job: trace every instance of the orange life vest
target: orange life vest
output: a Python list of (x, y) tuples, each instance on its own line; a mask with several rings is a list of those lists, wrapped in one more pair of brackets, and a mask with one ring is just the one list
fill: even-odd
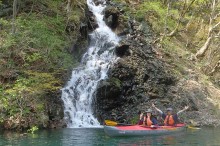
[(174, 119), (172, 115), (167, 115), (164, 121), (164, 124), (167, 125), (174, 125), (175, 123)]
[(150, 118), (151, 117), (147, 117), (146, 120), (146, 124), (147, 126), (151, 126), (153, 123)]

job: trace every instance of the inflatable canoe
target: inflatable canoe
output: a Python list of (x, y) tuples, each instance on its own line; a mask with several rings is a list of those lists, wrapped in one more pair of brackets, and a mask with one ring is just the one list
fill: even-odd
[(107, 135), (112, 136), (143, 136), (154, 135), (158, 135), (169, 134), (177, 132), (182, 131), (186, 128), (185, 124), (178, 124), (175, 126), (158, 126), (153, 128), (149, 127), (145, 127), (140, 125), (124, 126), (104, 126), (104, 130)]

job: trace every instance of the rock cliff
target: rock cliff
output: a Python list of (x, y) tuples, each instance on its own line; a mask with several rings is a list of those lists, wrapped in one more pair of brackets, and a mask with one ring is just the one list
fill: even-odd
[[(117, 48), (115, 48), (115, 53), (119, 58), (117, 62), (113, 65), (109, 71), (109, 79), (101, 81), (97, 90), (96, 99), (94, 102), (96, 106), (95, 110), (98, 118), (102, 123), (105, 119), (109, 119), (126, 123), (133, 123), (137, 122), (138, 114), (139, 111), (144, 111), (151, 107), (151, 103), (155, 103), (157, 107), (164, 111), (168, 107), (174, 108), (176, 112), (182, 109), (187, 105), (190, 107), (188, 111), (180, 115), (180, 121), (198, 126), (207, 125), (219, 126), (218, 118), (219, 112), (218, 104), (216, 107), (216, 102), (213, 102), (213, 97), (219, 101), (220, 93), (218, 89), (213, 84), (205, 85), (200, 82), (200, 76), (195, 72), (189, 69), (183, 70), (185, 75), (189, 76), (188, 80), (175, 74), (175, 67), (165, 57), (170, 55), (165, 53), (158, 47), (158, 44), (152, 43), (155, 35), (154, 31), (152, 29), (151, 24), (145, 21), (138, 21), (132, 18), (126, 19), (126, 13), (120, 5), (113, 2), (109, 1), (109, 5), (106, 9), (105, 14), (105, 21), (121, 38), (121, 42)], [(159, 114), (155, 112), (153, 113), (159, 117), (157, 118), (161, 120)]]

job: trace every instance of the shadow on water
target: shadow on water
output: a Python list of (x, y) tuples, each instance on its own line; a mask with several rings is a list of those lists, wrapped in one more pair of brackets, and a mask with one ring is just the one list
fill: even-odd
[(46, 130), (39, 131), (34, 134), (22, 134), (11, 132), (6, 132), (8, 131), (3, 132), (0, 136), (0, 145), (9, 146), (27, 146), (31, 145), (38, 146), (94, 146), (98, 145), (103, 146), (160, 146), (168, 145), (177, 146), (220, 146), (220, 129), (208, 128), (203, 128), (200, 130), (192, 130), (188, 129), (185, 131), (180, 133), (176, 133), (171, 135), (151, 136), (146, 137), (140, 136), (142, 137), (112, 137), (106, 136), (102, 128), (96, 129), (70, 129), (66, 129)]

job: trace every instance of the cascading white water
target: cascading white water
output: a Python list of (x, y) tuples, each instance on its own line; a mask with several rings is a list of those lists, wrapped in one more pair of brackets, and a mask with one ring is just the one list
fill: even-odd
[(97, 85), (100, 80), (107, 78), (107, 73), (110, 66), (116, 60), (116, 56), (114, 54), (113, 50), (118, 43), (119, 39), (116, 34), (113, 33), (107, 26), (103, 20), (103, 15), (102, 13), (105, 7), (105, 0), (99, 0), (100, 4), (96, 6), (92, 0), (87, 0), (87, 4), (91, 12), (95, 15), (98, 26), (98, 28), (90, 35), (91, 39), (90, 46), (87, 51), (83, 56), (82, 60), (81, 65), (72, 71), (72, 76), (70, 81), (68, 81), (67, 86), (62, 89), (62, 99), (64, 103), (64, 113), (65, 119), (69, 128), (86, 127), (99, 127), (100, 125), (96, 118), (94, 117), (92, 107), (92, 103), (95, 91), (96, 91)]

